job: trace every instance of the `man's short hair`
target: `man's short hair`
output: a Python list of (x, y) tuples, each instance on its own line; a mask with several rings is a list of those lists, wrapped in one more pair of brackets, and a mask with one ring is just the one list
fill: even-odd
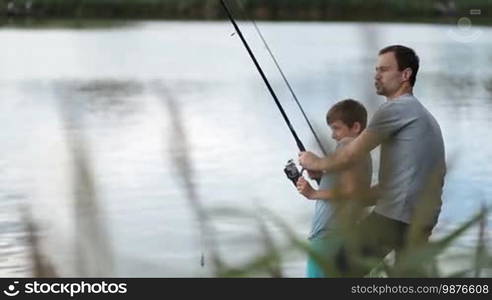
[(365, 108), (362, 104), (355, 100), (351, 99), (347, 99), (339, 102), (332, 106), (328, 112), (326, 116), (326, 120), (329, 125), (334, 122), (338, 120), (342, 121), (346, 125), (351, 129), (355, 123), (355, 122), (359, 122), (361, 127), (361, 131), (365, 129), (367, 124), (367, 112)]
[(398, 45), (394, 45), (383, 48), (379, 52), (379, 56), (386, 53), (393, 52), (395, 56), (396, 60), (398, 64), (399, 71), (402, 71), (409, 67), (412, 71), (412, 74), (410, 78), (410, 82), (412, 87), (415, 85), (416, 79), (417, 74), (419, 69), (419, 58), (413, 49), (404, 46)]

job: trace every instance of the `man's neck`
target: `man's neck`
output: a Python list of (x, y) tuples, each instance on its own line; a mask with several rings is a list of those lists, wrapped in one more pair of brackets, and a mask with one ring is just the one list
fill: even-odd
[(413, 95), (413, 88), (410, 86), (408, 86), (404, 85), (397, 91), (392, 95), (391, 96), (387, 96), (387, 100), (390, 101), (396, 100), (398, 98), (406, 94)]

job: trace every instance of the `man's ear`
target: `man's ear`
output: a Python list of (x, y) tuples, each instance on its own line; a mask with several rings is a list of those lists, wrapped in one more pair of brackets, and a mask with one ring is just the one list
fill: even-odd
[(411, 68), (407, 68), (402, 71), (402, 81), (409, 81), (411, 77), (413, 72)]

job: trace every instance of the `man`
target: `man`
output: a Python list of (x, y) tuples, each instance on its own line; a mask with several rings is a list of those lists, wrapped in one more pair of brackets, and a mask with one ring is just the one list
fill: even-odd
[[(380, 51), (376, 66), (375, 83), (377, 94), (385, 96), (387, 101), (377, 110), (367, 128), (346, 147), (324, 158), (320, 158), (310, 152), (299, 153), (300, 164), (307, 170), (333, 172), (345, 169), (381, 144), (379, 183), (369, 194), (377, 195), (373, 212), (358, 225), (354, 235), (357, 239), (357, 256), (383, 258), (391, 249), (401, 250), (409, 240), (417, 241), (426, 241), (437, 221), (441, 206), (441, 196), (445, 173), (445, 156), (443, 139), (439, 125), (431, 114), (413, 95), (413, 91), (419, 66), (419, 58), (412, 49), (398, 45), (385, 47)], [(343, 275), (360, 276), (366, 274), (369, 270), (351, 260), (347, 244), (344, 252), (340, 253), (338, 263)]]

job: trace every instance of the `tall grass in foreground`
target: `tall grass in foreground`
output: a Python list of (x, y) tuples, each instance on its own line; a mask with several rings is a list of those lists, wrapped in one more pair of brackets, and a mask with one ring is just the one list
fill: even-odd
[[(440, 270), (448, 264), (452, 264), (456, 262), (446, 257), (455, 242), (475, 226), (479, 225), (483, 229), (483, 225), (487, 217), (487, 211), (483, 210), (453, 230), (445, 236), (431, 242), (417, 246), (413, 245), (408, 246), (396, 264), (390, 255), (384, 260), (374, 260), (370, 258), (356, 258), (370, 270), (367, 277), (487, 277), (492, 276), (492, 258), (486, 246), (486, 240), (482, 230), (479, 235), (475, 247), (477, 252), (471, 251), (460, 256), (460, 265), (457, 271), (451, 273)], [(330, 274), (334, 272), (332, 262), (320, 256), (310, 248), (304, 237), (299, 237), (291, 228), (290, 224), (270, 211), (262, 211), (263, 217), (254, 214), (250, 214), (232, 209), (218, 209), (210, 212), (217, 216), (226, 215), (230, 217), (257, 219), (260, 223), (273, 222), (287, 238), (288, 242), (283, 245), (276, 245), (270, 236), (259, 230), (258, 234), (268, 241), (264, 252), (245, 264), (224, 268), (215, 276), (226, 277), (248, 277), (259, 274), (265, 276), (278, 277), (278, 274), (282, 274), (281, 262), (283, 258), (294, 252), (312, 256), (315, 261)]]
[(182, 121), (181, 112), (173, 94), (169, 91), (165, 85), (157, 82), (154, 85), (154, 90), (161, 99), (162, 104), (169, 114), (171, 126), (171, 139), (169, 140), (171, 158), (181, 179), (182, 186), (185, 190), (188, 203), (197, 220), (200, 231), (200, 235), (202, 251), (201, 263), (202, 267), (205, 263), (204, 250), (205, 246), (210, 252), (211, 259), (215, 272), (219, 272), (223, 267), (223, 262), (219, 253), (215, 239), (215, 230), (210, 220), (211, 216), (206, 211), (204, 206), (201, 202), (197, 193), (193, 178), (194, 175), (188, 147), (188, 143), (184, 126)]

